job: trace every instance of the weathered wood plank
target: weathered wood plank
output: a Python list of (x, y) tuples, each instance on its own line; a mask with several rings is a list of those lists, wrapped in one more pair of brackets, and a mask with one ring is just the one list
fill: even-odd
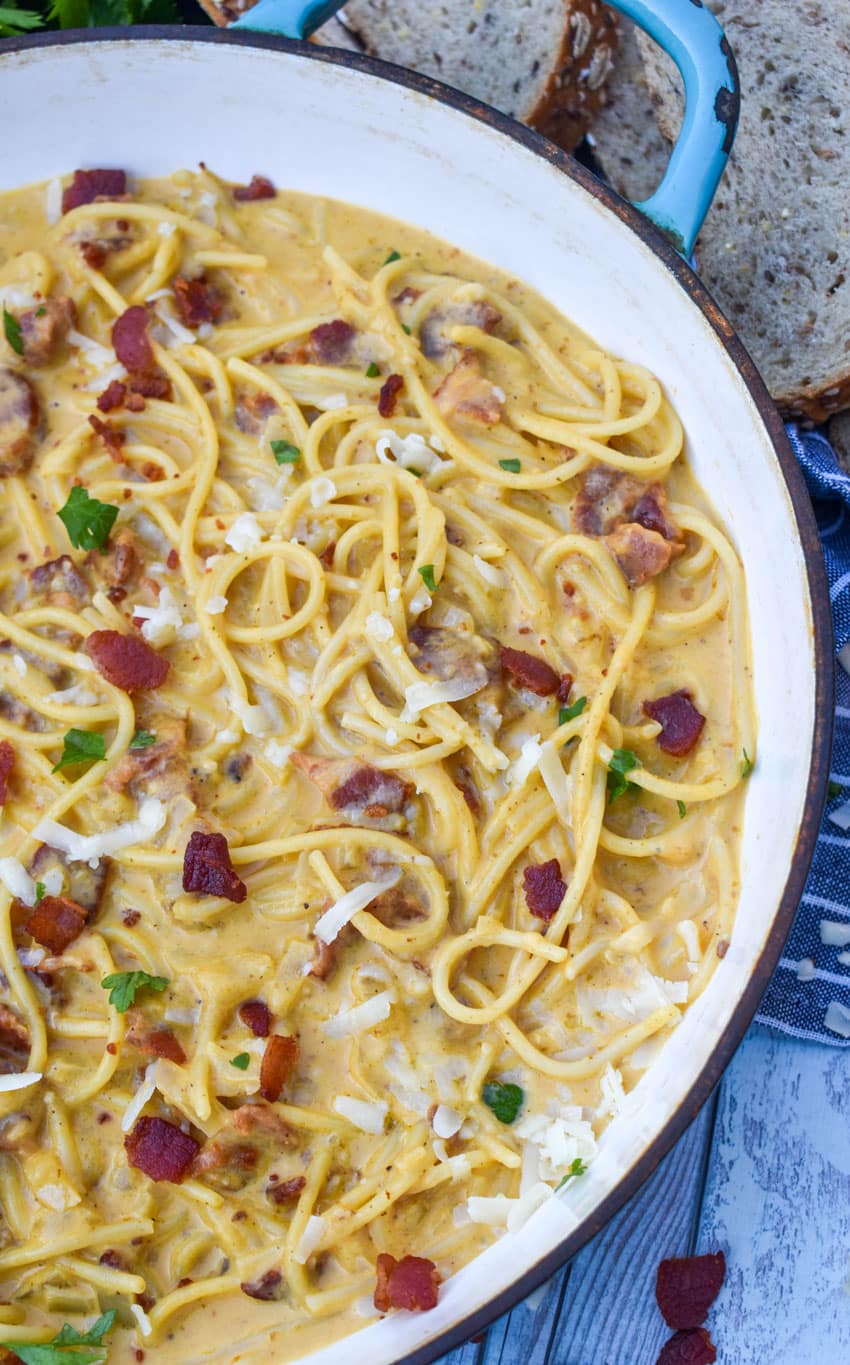
[(850, 1358), (850, 1297), (847, 1286), (850, 1263), (850, 1059), (845, 1052), (755, 1030), (749, 1034), (723, 1080), (698, 1240), (698, 1251), (724, 1248), (728, 1262), (727, 1281), (710, 1319), (720, 1361), (743, 1365), (829, 1365)]

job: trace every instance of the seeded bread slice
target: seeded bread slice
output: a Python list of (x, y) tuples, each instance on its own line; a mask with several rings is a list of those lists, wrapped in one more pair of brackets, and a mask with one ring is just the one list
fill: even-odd
[[(850, 25), (846, 0), (758, 0), (706, 0), (723, 25), (737, 58), (742, 84), (742, 113), (732, 157), (696, 247), (701, 275), (749, 349), (779, 406), (787, 413), (822, 422), (832, 412), (850, 407)], [(661, 129), (669, 139), (677, 134), (684, 108), (678, 71), (653, 43), (639, 34), (647, 81)]]
[(636, 201), (647, 198), (660, 183), (670, 154), (670, 145), (659, 129), (654, 113), (635, 27), (630, 21), (621, 18), (619, 46), (611, 75), (606, 85), (606, 103), (595, 118), (588, 138), (599, 166), (609, 183), (625, 198)]
[[(601, 0), (446, 0), (350, 0), (337, 18), (317, 31), (314, 40), (328, 46), (358, 46), (362, 51), (439, 79), (538, 129), (569, 150), (581, 140), (604, 100), (603, 89), (617, 44), (617, 19)], [(198, 0), (217, 24), (224, 26), (253, 6), (254, 0)]]

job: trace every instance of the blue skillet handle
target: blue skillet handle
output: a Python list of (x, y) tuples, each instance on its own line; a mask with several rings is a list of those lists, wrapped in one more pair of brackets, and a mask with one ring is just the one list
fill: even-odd
[[(682, 72), (686, 99), (684, 122), (661, 184), (650, 198), (636, 205), (669, 238), (683, 255), (689, 256), (724, 169), (734, 138), (738, 119), (740, 88), (734, 57), (720, 25), (701, 0), (610, 0), (611, 5), (631, 18), (666, 50)], [(275, 33), (305, 39), (340, 7), (341, 0), (261, 0), (230, 27)]]

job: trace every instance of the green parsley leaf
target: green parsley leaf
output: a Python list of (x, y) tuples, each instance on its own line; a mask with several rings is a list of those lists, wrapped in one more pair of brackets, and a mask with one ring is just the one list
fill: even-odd
[(56, 772), (66, 767), (87, 762), (105, 759), (105, 740), (103, 734), (73, 728), (64, 735), (62, 756), (51, 771)]
[(397, 250), (393, 249), (382, 264), (386, 265), (401, 259), (401, 254)]
[[(113, 1309), (101, 1315), (88, 1331), (82, 1333), (66, 1323), (50, 1343), (39, 1345), (17, 1342), (1, 1344), (26, 1365), (62, 1365), (69, 1361), (76, 1365), (102, 1365), (107, 1359), (108, 1349), (104, 1341), (105, 1336), (112, 1330), (117, 1311)], [(76, 1348), (89, 1346), (95, 1350), (81, 1350)]]
[(408, 466), (407, 472), (417, 478), (422, 478), (422, 472), (419, 468), (412, 466)]
[(156, 735), (145, 730), (140, 729), (135, 731), (129, 745), (129, 750), (132, 751), (146, 748), (156, 743)]
[(273, 455), (278, 465), (293, 464), (297, 462), (301, 457), (301, 451), (296, 445), (284, 440), (272, 440), (270, 443)]
[(583, 1175), (587, 1169), (587, 1164), (580, 1158), (575, 1158), (571, 1164), (569, 1169), (559, 1183), (555, 1188), (556, 1192), (562, 1188), (572, 1179)]
[(411, 335), (411, 329), (406, 323), (401, 323), (402, 329), (407, 335)]
[(40, 306), (36, 311), (34, 316), (38, 318), (47, 315), (47, 310), (45, 306)]
[(380, 373), (379, 368), (375, 362), (370, 362), (365, 372), (366, 377), (372, 378), (377, 377)]
[(35, 885), (35, 905), (38, 905), (43, 898), (46, 892), (46, 888), (44, 882), (37, 881)]
[(587, 697), (584, 696), (567, 706), (559, 708), (558, 717), (558, 722), (559, 726), (566, 723), (582, 714), (587, 704)]
[(747, 778), (753, 770), (754, 764), (747, 753), (746, 749), (742, 749), (742, 759), (740, 771), (743, 779)]
[(76, 485), (71, 488), (67, 502), (59, 511), (58, 515), (65, 525), (70, 541), (75, 548), (90, 549), (104, 549), (119, 511), (116, 506), (103, 503), (90, 497), (85, 488)]
[(491, 1109), (495, 1116), (501, 1123), (508, 1125), (514, 1122), (521, 1108), (525, 1098), (523, 1090), (514, 1083), (489, 1082), (484, 1085), (482, 1092), (483, 1102)]
[(832, 800), (842, 795), (843, 795), (844, 789), (841, 784), (834, 781), (830, 781), (827, 790), (827, 799)]
[(232, 1058), (231, 1063), (232, 1066), (243, 1071), (247, 1070), (250, 1060), (249, 1053), (243, 1052)]
[(24, 350), (19, 321), (3, 306), (3, 326), (6, 339), (10, 347), (17, 355), (22, 356)]
[(625, 749), (615, 749), (612, 754), (607, 778), (608, 798), (609, 804), (629, 790), (633, 790), (635, 785), (627, 780), (625, 775), (632, 770), (640, 765), (640, 761), (632, 751)]
[(519, 473), (521, 468), (521, 461), (517, 458), (510, 458), (508, 459), (500, 459), (498, 463), (501, 468), (507, 472)]
[(684, 819), (687, 812), (687, 808), (685, 802), (681, 800), (677, 800), (677, 806), (680, 819)]
[(426, 588), (432, 593), (436, 591), (438, 586), (434, 576), (434, 564), (427, 564), (419, 567), (418, 571)]
[(169, 979), (151, 975), (144, 971), (116, 972), (102, 979), (101, 986), (110, 991), (109, 1001), (119, 1013), (124, 1013), (134, 1003), (137, 992), (141, 989), (148, 989), (159, 992), (164, 991), (169, 984)]

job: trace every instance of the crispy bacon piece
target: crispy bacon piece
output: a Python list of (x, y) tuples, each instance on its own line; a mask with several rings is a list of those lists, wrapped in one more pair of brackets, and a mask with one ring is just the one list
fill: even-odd
[(119, 380), (112, 380), (105, 391), (100, 394), (96, 401), (97, 408), (105, 414), (124, 405), (127, 394), (126, 384)]
[(238, 1012), (240, 1020), (257, 1037), (269, 1037), (273, 1021), (273, 1017), (268, 1007), (264, 1002), (257, 1000), (251, 1000), (240, 1005)]
[(74, 300), (67, 296), (55, 298), (50, 298), (21, 313), (18, 319), (23, 347), (23, 359), (32, 367), (39, 368), (48, 364), (53, 359), (57, 349), (77, 320)]
[(236, 874), (232, 864), (227, 840), (224, 834), (193, 831), (184, 853), (183, 886), (184, 891), (221, 897), (236, 903), (242, 903), (247, 897), (247, 886)]
[(725, 1277), (726, 1265), (723, 1251), (711, 1254), (662, 1260), (658, 1268), (656, 1282), (656, 1296), (659, 1308), (668, 1326), (675, 1329), (691, 1329), (700, 1327), (705, 1321), (709, 1311), (721, 1288)]
[[(482, 300), (455, 302), (431, 311), (424, 320), (419, 331), (420, 344), (424, 355), (431, 360), (441, 359), (455, 346), (446, 335), (446, 330), (458, 325), (478, 327), (486, 333), (492, 333), (503, 317), (492, 304)], [(406, 301), (399, 296), (394, 302)]]
[(617, 562), (630, 588), (639, 587), (665, 570), (677, 552), (676, 547), (654, 531), (648, 530), (635, 523), (625, 523), (603, 539)]
[(179, 1041), (169, 1028), (152, 1028), (141, 1010), (135, 1009), (127, 1012), (127, 1024), (126, 1041), (146, 1056), (161, 1057), (180, 1065), (186, 1064), (186, 1055)]
[(410, 655), (418, 671), (424, 674), (432, 673), (442, 681), (459, 678), (469, 682), (479, 681), (481, 689), (485, 687), (493, 674), (497, 673), (494, 647), (480, 635), (443, 627), (430, 627), (417, 624), (409, 629), (408, 638), (413, 648)]
[(26, 929), (39, 944), (55, 955), (61, 955), (65, 950), (82, 932), (86, 925), (87, 915), (84, 908), (71, 899), (61, 896), (44, 895), (26, 922)]
[(302, 1175), (285, 1180), (267, 1184), (265, 1192), (270, 1202), (279, 1207), (295, 1203), (298, 1199), (306, 1184), (306, 1178)]
[(117, 358), (131, 374), (141, 373), (152, 370), (155, 364), (155, 358), (148, 332), (149, 313), (143, 305), (133, 305), (118, 317), (113, 325), (111, 334), (112, 342)]
[(172, 285), (180, 318), (184, 326), (195, 329), (205, 323), (215, 323), (221, 314), (223, 307), (223, 300), (220, 294), (207, 280), (206, 275), (202, 274), (192, 278), (179, 275), (174, 278)]
[[(149, 371), (133, 374), (128, 382), (131, 397), (138, 399), (145, 399), (150, 398), (168, 400), (171, 396), (171, 383), (166, 374), (160, 368), (155, 368)], [(133, 404), (128, 397), (127, 406), (130, 410), (141, 410), (138, 406)]]
[(259, 433), (268, 417), (277, 410), (277, 404), (271, 396), (257, 391), (253, 391), (247, 395), (241, 396), (235, 405), (234, 418), (237, 428), (246, 434), (255, 435)]
[(574, 680), (573, 675), (569, 673), (565, 673), (560, 679), (557, 691), (557, 700), (561, 705), (565, 705), (568, 701)]
[(648, 489), (646, 484), (621, 471), (599, 464), (585, 473), (578, 491), (572, 513), (573, 526), (578, 533), (589, 536), (598, 537), (608, 534), (622, 523), (633, 519), (632, 512)]
[(404, 386), (404, 377), (398, 374), (390, 374), (380, 389), (378, 401), (378, 412), (381, 417), (390, 418), (394, 415), (398, 398)]
[(308, 341), (309, 355), (314, 364), (345, 364), (349, 359), (356, 333), (355, 327), (340, 318), (328, 323), (320, 324), (309, 333)]
[(108, 550), (104, 552), (94, 550), (89, 553), (86, 562), (110, 588), (125, 587), (138, 575), (143, 565), (140, 542), (131, 528), (124, 526), (114, 535), (110, 537)]
[[(193, 1162), (192, 1175), (208, 1175), (223, 1171), (230, 1171), (234, 1177), (239, 1173), (252, 1172), (256, 1167), (259, 1154), (256, 1148), (248, 1143), (233, 1142), (217, 1137), (206, 1143)], [(238, 1184), (238, 1180), (232, 1179), (223, 1183), (233, 1189)]]
[(526, 902), (531, 913), (547, 922), (551, 920), (559, 908), (567, 890), (567, 886), (562, 877), (559, 861), (554, 858), (541, 864), (527, 866), (523, 872), (524, 891)]
[(96, 918), (102, 903), (111, 862), (109, 858), (101, 858), (93, 868), (84, 862), (69, 862), (64, 855), (44, 844), (35, 853), (29, 870), (35, 880), (45, 880), (45, 875), (52, 870), (60, 871), (70, 899), (84, 910), (88, 923)]
[(378, 818), (401, 811), (413, 795), (415, 788), (396, 774), (347, 759), (335, 759), (294, 752), (289, 760), (317, 786), (331, 806), (353, 820), (361, 817)]
[(186, 1178), (201, 1145), (191, 1136), (172, 1123), (157, 1117), (140, 1117), (129, 1134), (125, 1138), (125, 1148), (129, 1164), (140, 1170), (154, 1181), (167, 1181), (178, 1185)]
[(709, 1334), (705, 1329), (698, 1329), (678, 1332), (666, 1342), (659, 1355), (656, 1365), (713, 1365), (717, 1358), (716, 1350)]
[(642, 495), (631, 511), (631, 520), (649, 530), (654, 531), (670, 542), (678, 542), (681, 534), (678, 527), (667, 514), (666, 492), (662, 484), (653, 483)]
[(40, 422), (40, 409), (34, 388), (25, 376), (8, 367), (0, 366), (0, 478), (10, 477), (25, 472), (31, 464), (34, 456), (34, 436)]
[(169, 662), (154, 650), (147, 642), (136, 636), (126, 635), (114, 630), (101, 630), (90, 633), (84, 644), (85, 653), (91, 658), (101, 675), (113, 685), (129, 693), (156, 689), (164, 683), (170, 668)]
[(411, 923), (426, 917), (428, 912), (422, 902), (414, 897), (406, 894), (399, 886), (394, 886), (378, 895), (370, 906), (371, 913), (383, 924), (388, 927), (396, 927)]
[(94, 414), (90, 414), (88, 420), (90, 425), (96, 434), (103, 442), (110, 457), (116, 462), (120, 462), (123, 458), (123, 448), (126, 442), (126, 433), (118, 430), (108, 421), (103, 420)]
[(127, 192), (126, 174), (123, 170), (109, 169), (99, 169), (83, 170), (79, 169), (74, 172), (72, 183), (64, 189), (62, 199), (62, 213), (64, 214), (82, 205), (92, 203), (99, 199), (122, 199)]
[(284, 1294), (283, 1278), (280, 1271), (272, 1269), (265, 1272), (258, 1280), (251, 1282), (244, 1282), (240, 1284), (241, 1291), (248, 1296), (259, 1301), (272, 1301), (279, 1300)]
[(0, 1002), (0, 1075), (22, 1070), (30, 1049), (29, 1032), (25, 1024), (6, 1003)]
[(658, 483), (647, 485), (625, 473), (600, 465), (585, 474), (578, 492), (572, 515), (574, 528), (581, 534), (604, 538), (630, 585), (636, 588), (667, 568), (672, 558), (684, 551), (679, 529), (668, 515), (664, 487)]
[(15, 765), (16, 756), (14, 747), (9, 740), (1, 740), (0, 745), (0, 806), (5, 804), (7, 797), (9, 780)]
[(521, 686), (540, 696), (552, 695), (558, 691), (560, 684), (560, 677), (545, 660), (525, 652), (509, 647), (500, 646), (500, 661), (502, 668)]
[(705, 718), (692, 703), (692, 693), (685, 689), (680, 689), (671, 694), (643, 703), (643, 712), (662, 726), (661, 731), (656, 737), (656, 743), (661, 750), (675, 757), (683, 757), (690, 753), (699, 740), (705, 724)]
[(261, 1065), (260, 1078), (260, 1092), (263, 1098), (270, 1102), (277, 1101), (298, 1060), (300, 1049), (297, 1038), (276, 1034), (268, 1038)]
[(339, 934), (336, 940), (329, 944), (324, 943), (318, 939), (314, 939), (313, 946), (313, 959), (307, 969), (306, 974), (323, 981), (327, 980), (336, 967), (339, 939)]
[(412, 1311), (432, 1309), (437, 1304), (439, 1287), (442, 1281), (434, 1263), (428, 1259), (408, 1255), (398, 1260), (385, 1252), (377, 1256), (376, 1267), (377, 1282), (374, 1297), (374, 1306), (379, 1312), (386, 1313), (392, 1308)]
[(272, 1140), (284, 1147), (292, 1147), (297, 1140), (293, 1130), (274, 1110), (264, 1103), (253, 1103), (239, 1106), (231, 1115), (231, 1122), (236, 1130), (246, 1136), (256, 1133), (268, 1135)]
[(29, 584), (33, 595), (43, 599), (47, 605), (64, 608), (72, 611), (89, 600), (91, 591), (89, 583), (67, 554), (34, 567), (28, 574)]
[(470, 348), (464, 348), (456, 364), (432, 395), (439, 412), (448, 418), (456, 417), (459, 421), (491, 426), (498, 424), (501, 419), (504, 398), (482, 373), (478, 354)]
[(246, 186), (236, 186), (233, 190), (233, 197), (236, 202), (248, 202), (272, 198), (276, 197), (276, 189), (274, 185), (268, 178), (258, 175), (253, 175), (250, 183)]
[(157, 742), (144, 749), (129, 750), (104, 780), (104, 784), (112, 791), (123, 791), (128, 787), (134, 796), (141, 792), (167, 800), (182, 794), (192, 797), (193, 787), (189, 767), (186, 737), (186, 720), (158, 715), (155, 721)]

